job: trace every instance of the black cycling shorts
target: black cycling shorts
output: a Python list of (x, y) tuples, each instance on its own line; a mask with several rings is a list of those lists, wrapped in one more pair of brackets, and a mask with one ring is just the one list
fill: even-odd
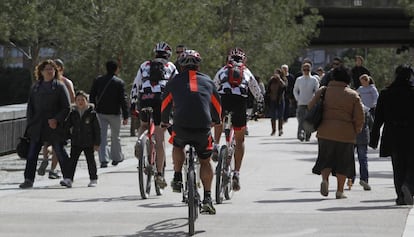
[[(151, 107), (153, 110), (153, 117), (154, 123), (156, 126), (160, 125), (161, 119), (161, 106), (162, 102), (161, 98), (159, 94), (152, 93), (150, 94), (142, 94), (140, 97), (139, 105), (140, 109), (148, 107)], [(147, 117), (144, 113), (140, 113), (140, 120), (144, 122), (149, 122)]]
[(222, 114), (222, 118), (225, 116), (226, 112), (233, 112), (232, 117), (232, 124), (235, 129), (240, 128), (242, 128), (246, 126), (247, 114), (246, 116), (247, 104), (247, 98), (243, 97), (239, 95), (227, 94), (223, 94), (222, 96), (221, 94)]
[(176, 147), (184, 148), (188, 144), (193, 145), (196, 151), (199, 158), (201, 159), (205, 159), (210, 157), (212, 152), (212, 147), (213, 149), (212, 143), (213, 139), (211, 135), (211, 129), (209, 128), (199, 129), (178, 127), (174, 125), (171, 140), (172, 138), (172, 144)]

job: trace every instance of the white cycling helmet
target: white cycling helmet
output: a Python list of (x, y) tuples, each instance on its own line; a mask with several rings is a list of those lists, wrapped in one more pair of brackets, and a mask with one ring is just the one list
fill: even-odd
[(228, 58), (230, 60), (232, 59), (236, 61), (240, 61), (237, 59), (239, 59), (244, 62), (246, 58), (246, 55), (244, 51), (240, 48), (236, 48), (232, 49), (229, 53)]
[(201, 56), (197, 51), (193, 50), (185, 50), (180, 56), (178, 60), (178, 62), (181, 67), (185, 67), (198, 66), (201, 62), (202, 61)]
[(158, 42), (160, 43), (157, 43), (154, 49), (154, 52), (158, 54), (163, 54), (169, 57), (172, 55), (172, 52), (171, 48), (167, 43), (163, 42)]

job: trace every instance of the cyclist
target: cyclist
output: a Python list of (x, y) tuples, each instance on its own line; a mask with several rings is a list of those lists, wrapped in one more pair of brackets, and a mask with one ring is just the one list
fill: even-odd
[[(141, 64), (136, 76), (134, 82), (131, 92), (131, 104), (132, 114), (138, 115), (138, 108), (152, 107), (153, 111), (153, 117), (155, 125), (156, 152), (157, 153), (156, 160), (157, 173), (155, 177), (155, 181), (160, 188), (164, 189), (167, 185), (164, 177), (163, 170), (165, 162), (164, 135), (166, 129), (160, 127), (161, 115), (161, 94), (168, 80), (172, 78), (178, 73), (174, 64), (168, 60), (172, 53), (171, 48), (166, 42), (158, 42), (153, 50), (155, 54), (155, 59), (146, 61)], [(156, 80), (151, 79), (150, 71), (155, 71), (151, 69), (154, 61), (162, 62), (163, 65), (161, 77)], [(138, 138), (146, 129), (149, 123), (142, 115), (140, 128), (138, 130)]]
[(207, 214), (215, 214), (216, 212), (212, 204), (211, 193), (211, 188), (213, 177), (213, 172), (210, 160), (212, 149), (212, 143), (211, 126), (215, 124), (220, 124), (220, 116), (221, 112), (220, 97), (210, 77), (198, 71), (201, 60), (200, 54), (194, 50), (187, 50), (179, 57), (179, 63), (181, 70), (180, 74), (168, 82), (163, 95), (162, 110), (162, 126), (169, 126), (170, 113), (174, 108), (172, 134), (170, 141), (173, 145), (174, 178), (171, 184), (174, 192), (181, 192), (182, 184), (182, 168), (185, 157), (184, 149), (185, 145), (191, 143), (195, 148), (200, 161), (200, 175), (204, 190), (203, 206), (201, 212)]
[[(235, 163), (235, 169), (233, 173), (232, 182), (233, 190), (236, 191), (240, 190), (240, 181), (239, 174), (245, 149), (244, 143), (246, 124), (246, 106), (249, 90), (256, 100), (259, 113), (263, 113), (263, 96), (257, 81), (251, 71), (246, 66), (243, 70), (243, 77), (241, 83), (236, 86), (229, 83), (229, 78), (228, 73), (229, 67), (226, 65), (217, 72), (214, 78), (214, 82), (221, 97), (223, 111), (222, 116), (223, 118), (225, 112), (232, 112), (232, 123), (235, 134), (235, 151), (234, 155)], [(228, 63), (235, 62), (245, 64), (247, 59), (245, 52), (240, 48), (233, 48), (228, 55)], [(216, 125), (214, 129), (214, 137), (213, 160), (217, 160), (221, 134), (223, 130), (223, 124), (219, 125)]]

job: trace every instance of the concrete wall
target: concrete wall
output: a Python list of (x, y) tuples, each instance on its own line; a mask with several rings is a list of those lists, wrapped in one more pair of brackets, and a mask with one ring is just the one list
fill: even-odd
[(27, 104), (15, 104), (17, 105), (0, 106), (0, 155), (9, 153), (14, 152), (18, 141), (18, 138), (23, 135), (25, 129), (26, 123), (26, 110)]

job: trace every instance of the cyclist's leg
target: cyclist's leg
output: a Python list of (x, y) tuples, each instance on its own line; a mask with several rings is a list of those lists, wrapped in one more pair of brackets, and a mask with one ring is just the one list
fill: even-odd
[[(173, 161), (174, 177), (171, 183), (171, 186), (173, 190), (173, 192), (181, 192), (182, 186), (182, 168), (184, 163), (185, 157), (185, 153), (184, 149), (185, 145), (184, 141), (180, 139), (180, 131), (177, 131), (177, 127), (174, 128), (174, 130), (172, 138), (173, 147), (172, 156)], [(178, 138), (177, 136), (178, 133)]]
[(164, 137), (165, 131), (166, 129), (159, 126), (156, 126), (155, 129), (156, 147), (156, 163), (157, 171), (158, 173), (162, 173), (164, 167), (165, 157), (165, 148), (164, 150), (165, 144)]
[(240, 171), (241, 166), (243, 157), (244, 157), (245, 148), (244, 144), (245, 136), (245, 127), (241, 127), (243, 128), (236, 128), (234, 132), (235, 140), (236, 144), (235, 145), (235, 151), (234, 155), (235, 163), (235, 171), (238, 172)]
[(202, 182), (204, 190), (204, 194), (203, 205), (201, 213), (210, 214), (215, 214), (216, 212), (215, 208), (213, 207), (211, 195), (211, 188), (214, 175), (213, 169), (210, 162), (210, 159), (212, 151), (212, 139), (211, 132), (208, 128), (205, 132), (201, 132), (196, 135), (195, 133), (194, 136), (196, 139), (195, 143), (195, 147), (197, 152), (200, 164), (200, 178)]

